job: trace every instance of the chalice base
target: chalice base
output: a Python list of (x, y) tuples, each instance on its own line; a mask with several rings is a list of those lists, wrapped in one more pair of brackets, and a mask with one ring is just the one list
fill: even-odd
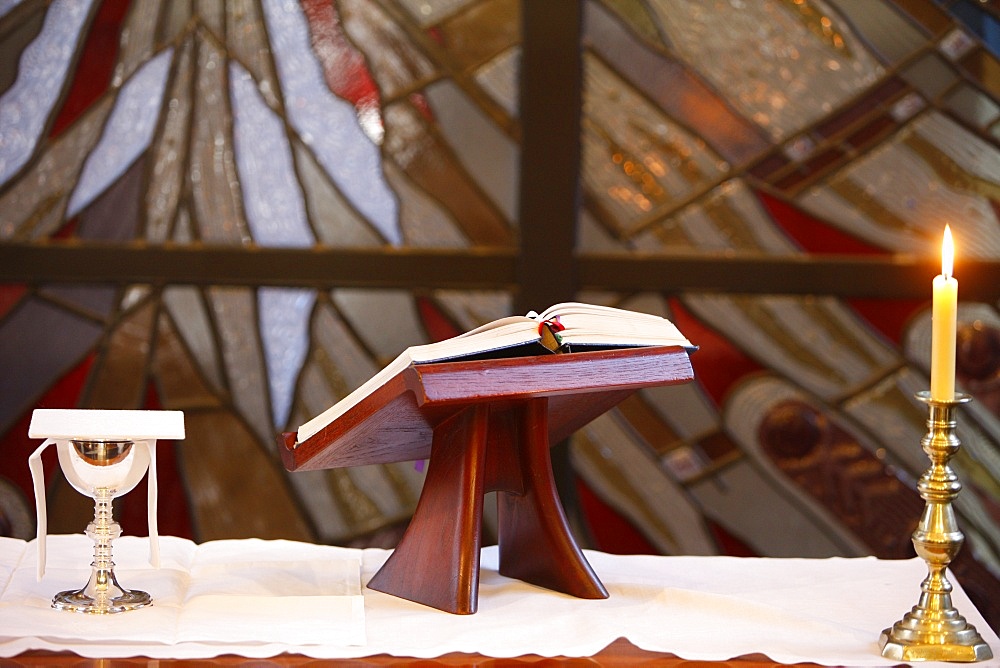
[(78, 590), (69, 590), (58, 593), (53, 597), (52, 608), (87, 614), (114, 614), (145, 607), (153, 602), (148, 592), (137, 590), (128, 590), (119, 586), (112, 572), (95, 572), (86, 586)]
[(910, 661), (976, 662), (991, 659), (993, 655), (991, 650), (974, 627), (953, 609), (944, 612), (944, 616), (916, 607), (890, 628), (882, 632), (879, 641), (882, 656), (893, 660)]

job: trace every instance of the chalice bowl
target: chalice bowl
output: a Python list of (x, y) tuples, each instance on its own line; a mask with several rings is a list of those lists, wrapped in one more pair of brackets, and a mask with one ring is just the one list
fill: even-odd
[(28, 460), (34, 482), (38, 520), (38, 578), (44, 576), (46, 524), (44, 477), (41, 470), (41, 452), (50, 445), (56, 445), (60, 467), (66, 479), (75, 490), (95, 500), (94, 520), (87, 525), (85, 533), (95, 543), (89, 580), (81, 589), (61, 591), (51, 600), (54, 608), (89, 614), (112, 614), (136, 609), (149, 605), (153, 600), (147, 592), (127, 589), (118, 584), (112, 557), (112, 542), (122, 535), (121, 527), (113, 518), (113, 499), (131, 492), (149, 470), (149, 529), (151, 562), (158, 567), (158, 543), (156, 529), (155, 443), (157, 438), (184, 438), (182, 413), (175, 411), (38, 410), (33, 413), (29, 436), (47, 438)]

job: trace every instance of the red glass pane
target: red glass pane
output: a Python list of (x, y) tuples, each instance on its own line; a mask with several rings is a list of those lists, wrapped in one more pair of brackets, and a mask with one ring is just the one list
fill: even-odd
[(79, 60), (76, 66), (71, 86), (51, 130), (51, 137), (57, 136), (76, 120), (89, 106), (107, 90), (110, 84), (117, 54), (122, 22), (130, 4), (130, 0), (103, 0), (91, 26)]

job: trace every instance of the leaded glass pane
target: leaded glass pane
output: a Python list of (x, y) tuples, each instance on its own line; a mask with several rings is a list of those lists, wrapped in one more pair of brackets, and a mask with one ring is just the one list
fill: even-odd
[(28, 299), (23, 301), (0, 322), (0, 351), (4, 351), (5, 371), (0, 376), (0, 423), (5, 431), (59, 377), (82, 359), (97, 341), (101, 333), (101, 324), (73, 314), (66, 310), (36, 299)]
[(57, 139), (37, 162), (19, 179), (0, 195), (0, 207), (5, 213), (0, 222), (0, 238), (36, 238), (51, 235), (64, 223), (65, 203), (89, 149), (96, 142), (105, 119), (112, 106), (112, 99), (106, 98), (95, 105), (71, 128)]
[(227, 34), (227, 47), (234, 59), (247, 68), (258, 87), (258, 91), (268, 106), (274, 109), (280, 108), (280, 103), (277, 98), (278, 84), (273, 62), (269, 56), (269, 49), (266, 32), (259, 4), (253, 0), (230, 0), (225, 3)]
[(957, 73), (939, 56), (934, 53), (930, 53), (920, 58), (905, 68), (901, 73), (906, 80), (926, 97), (931, 100), (935, 99), (942, 93), (953, 86), (958, 79)]
[(390, 243), (398, 243), (400, 239), (397, 220), (396, 200), (386, 186), (378, 166), (378, 151), (356, 121), (354, 111), (350, 104), (332, 95), (324, 82), (323, 73), (309, 45), (308, 24), (297, 2), (287, 0), (263, 5), (289, 120), (304, 143), (315, 152), (317, 159), (354, 207), (363, 213)]
[[(728, 172), (728, 165), (698, 138), (675, 124), (617, 77), (597, 59), (588, 59), (586, 63), (585, 108), (587, 115), (583, 137), (583, 178), (587, 186), (605, 202), (605, 211), (627, 234), (649, 217), (650, 212), (684, 201)], [(627, 117), (618, 112), (622, 105), (633, 112)]]
[(732, 163), (742, 163), (756, 156), (768, 147), (763, 132), (750, 120), (736, 113), (730, 103), (720, 96), (694, 71), (689, 69), (668, 54), (652, 50), (642, 44), (616, 19), (605, 11), (602, 5), (595, 2), (587, 2), (585, 14), (585, 41), (606, 63), (663, 110), (704, 138), (706, 143)]
[(388, 363), (408, 346), (425, 342), (425, 335), (411, 295), (407, 292), (380, 290), (337, 290), (331, 296), (341, 315), (361, 340), (365, 341), (369, 350), (381, 364)]
[(138, 3), (133, 3), (122, 28), (118, 57), (113, 78), (113, 86), (120, 87), (147, 60), (151, 57), (156, 43), (155, 38), (158, 20), (163, 10), (161, 0), (148, 0)]
[(73, 216), (86, 206), (113, 181), (118, 178), (137, 157), (148, 148), (159, 114), (170, 61), (173, 51), (169, 48), (146, 62), (121, 89), (100, 141), (88, 157), (76, 188), (71, 196), (67, 211), (67, 216)]
[(246, 218), (255, 242), (264, 246), (301, 247), (312, 245), (313, 238), (305, 216), (305, 207), (300, 186), (295, 177), (290, 148), (280, 119), (272, 113), (257, 93), (249, 74), (237, 65), (232, 63), (230, 70), (235, 157), (243, 193)]
[(0, 135), (0, 184), (6, 183), (30, 158), (59, 94), (72, 58), (76, 51), (81, 28), (91, 8), (91, 0), (62, 0), (49, 6), (41, 33), (22, 53), (16, 82), (0, 96), (0, 127), (5, 128)]
[[(434, 66), (411, 40), (404, 27), (391, 19), (378, 4), (359, 0), (343, 0), (336, 5), (340, 12), (344, 31), (354, 47), (363, 50), (366, 64), (378, 86), (378, 92), (383, 98), (392, 99), (401, 94), (412, 90), (422, 82), (434, 75)], [(351, 70), (342, 67), (341, 71), (346, 75)], [(375, 113), (380, 114), (380, 110), (376, 108)]]
[(172, 286), (163, 292), (163, 301), (187, 349), (196, 361), (196, 366), (201, 374), (220, 392), (224, 386), (218, 350), (214, 335), (213, 325), (210, 320), (204, 296), (197, 288), (186, 286)]
[(458, 87), (447, 81), (442, 81), (431, 86), (425, 91), (438, 128), (447, 139), (450, 150), (454, 152), (464, 168), (490, 197), (492, 204), (500, 209), (507, 220), (514, 220), (516, 209), (516, 181), (518, 153), (516, 144), (503, 134)]
[(331, 246), (354, 247), (369, 247), (381, 245), (381, 240), (377, 233), (358, 212), (354, 210), (331, 181), (329, 176), (317, 163), (311, 151), (296, 140), (293, 144), (295, 153), (295, 166), (299, 181), (302, 185), (307, 210), (318, 241)]
[(896, 136), (863, 158), (856, 160), (822, 188), (813, 189), (801, 199), (803, 206), (884, 247), (911, 252), (922, 252), (930, 236), (939, 232), (942, 222), (962, 220), (963, 250), (970, 257), (996, 257), (1000, 250), (1000, 232), (988, 194), (995, 190), (1000, 151), (976, 137), (939, 112), (923, 114)]
[(146, 159), (141, 159), (132, 164), (117, 182), (112, 183), (109, 188), (80, 213), (76, 234), (79, 238), (94, 240), (125, 240), (133, 238), (138, 229), (138, 219), (140, 214), (142, 177), (146, 164)]
[(517, 44), (519, 37), (519, 28), (521, 19), (520, 4), (517, 0), (488, 0), (470, 4), (466, 9), (440, 22), (435, 28), (447, 50), (450, 58), (463, 70), (473, 69), (490, 60)]
[(124, 316), (112, 334), (95, 366), (87, 392), (86, 405), (95, 408), (102, 408), (110, 406), (138, 409), (144, 405), (146, 385), (146, 375), (132, 371), (146, 368), (153, 338), (155, 318), (155, 304), (147, 301)]
[(15, 7), (23, 1), (21, 0), (0, 0), (0, 17), (6, 14)]
[(393, 164), (387, 163), (384, 168), (388, 182), (397, 194), (400, 201), (400, 222), (406, 245), (416, 247), (459, 248), (469, 246), (469, 241), (441, 205), (424, 191), (417, 187)]
[(388, 158), (396, 163), (414, 183), (443, 206), (474, 245), (509, 245), (514, 237), (510, 224), (494, 205), (468, 177), (450, 150), (428, 126), (424, 117), (409, 103), (395, 103), (385, 110), (387, 135), (384, 149)]
[(241, 188), (233, 155), (231, 111), (228, 104), (227, 75), (224, 55), (211, 40), (201, 39), (196, 41), (197, 61), (193, 116), (190, 164), (187, 169), (194, 207), (193, 211), (196, 234), (206, 242), (232, 244), (248, 243), (251, 237), (244, 216), (241, 200)]
[(477, 83), (512, 117), (518, 117), (519, 95), (517, 87), (520, 56), (520, 51), (516, 48), (510, 48), (482, 66), (476, 71), (475, 78)]
[(910, 20), (890, 3), (879, 0), (830, 0), (830, 4), (839, 16), (849, 20), (861, 38), (865, 39), (875, 53), (879, 55), (884, 63), (891, 64), (902, 62), (926, 44), (926, 35)]
[[(310, 539), (309, 528), (299, 513), (277, 468), (279, 462), (257, 446), (243, 422), (227, 411), (188, 411), (185, 416), (186, 439), (179, 442), (180, 460), (185, 478), (190, 483), (196, 538), (203, 541), (229, 538), (233, 537), (233, 527), (248, 523), (252, 535), (264, 539), (273, 538)], [(235, 514), (246, 517), (243, 521), (236, 521)]]
[(282, 428), (287, 422), (296, 380), (306, 356), (309, 344), (309, 323), (315, 296), (315, 291), (301, 289), (261, 287), (258, 293), (259, 326), (269, 384), (274, 424)]
[(49, 284), (38, 290), (38, 295), (69, 308), (78, 314), (96, 321), (103, 321), (107, 319), (114, 305), (116, 296), (116, 289), (108, 286)]
[[(650, 465), (648, 453), (633, 433), (611, 413), (598, 417), (580, 432), (573, 453), (573, 464), (586, 476), (587, 469), (604, 470), (603, 474), (588, 477), (603, 495), (621, 513), (645, 527), (657, 548), (668, 554), (709, 554), (713, 552), (713, 540), (705, 528), (692, 529), (697, 523), (698, 509), (691, 503), (682, 487)], [(660, 503), (650, 505), (633, 491), (640, 487), (660, 499)]]
[(268, 384), (264, 365), (265, 355), (261, 348), (261, 339), (257, 333), (258, 307), (253, 292), (247, 289), (214, 287), (208, 293), (209, 301), (220, 338), (228, 389), (234, 403), (251, 426), (261, 442), (270, 443), (273, 432), (271, 419), (272, 411), (269, 402)]
[(188, 92), (192, 83), (193, 69), (191, 63), (194, 46), (193, 40), (186, 40), (179, 50), (163, 113), (159, 138), (152, 148), (153, 168), (149, 176), (149, 183), (146, 190), (146, 238), (153, 243), (167, 241), (184, 187), (185, 170), (188, 164), (189, 147), (187, 137), (191, 130), (192, 99)]
[(776, 140), (784, 139), (804, 124), (814, 121), (876, 80), (882, 73), (882, 68), (869, 54), (849, 23), (818, 0), (800, 4), (777, 2), (745, 3), (739, 12), (717, 12), (712, 6), (692, 0), (656, 0), (650, 5), (667, 34), (671, 47), (683, 60), (702, 74), (719, 90), (726, 90), (731, 103)]
[(414, 20), (419, 22), (422, 27), (437, 23), (449, 15), (454, 13), (471, 4), (473, 0), (403, 0), (401, 4), (407, 9)]
[(947, 108), (952, 111), (960, 118), (975, 127), (983, 128), (988, 127), (1000, 117), (1000, 104), (974, 87), (967, 85), (962, 85), (947, 96), (944, 101)]
[[(1, 27), (7, 32), (0, 46), (0, 95), (6, 92), (17, 79), (20, 57), (25, 48), (37, 37), (43, 26), (45, 15), (44, 11), (35, 11), (18, 21), (13, 17), (6, 20), (15, 24)], [(9, 4), (11, 0), (3, 0)]]

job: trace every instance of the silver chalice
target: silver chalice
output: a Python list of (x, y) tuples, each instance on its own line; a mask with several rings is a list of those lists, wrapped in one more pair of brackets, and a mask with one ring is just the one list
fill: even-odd
[(149, 470), (149, 529), (151, 562), (158, 567), (158, 542), (156, 528), (156, 499), (155, 444), (158, 438), (184, 438), (183, 415), (177, 411), (135, 411), (38, 409), (33, 414), (28, 436), (47, 439), (28, 459), (34, 483), (38, 521), (38, 578), (44, 576), (46, 521), (44, 480), (40, 453), (50, 445), (56, 445), (60, 467), (67, 480), (75, 490), (95, 500), (95, 515), (84, 532), (95, 543), (89, 580), (82, 588), (58, 592), (51, 601), (54, 608), (89, 614), (112, 614), (148, 606), (153, 601), (148, 592), (126, 589), (117, 582), (112, 555), (112, 542), (122, 535), (121, 527), (113, 518), (112, 500), (131, 491)]

